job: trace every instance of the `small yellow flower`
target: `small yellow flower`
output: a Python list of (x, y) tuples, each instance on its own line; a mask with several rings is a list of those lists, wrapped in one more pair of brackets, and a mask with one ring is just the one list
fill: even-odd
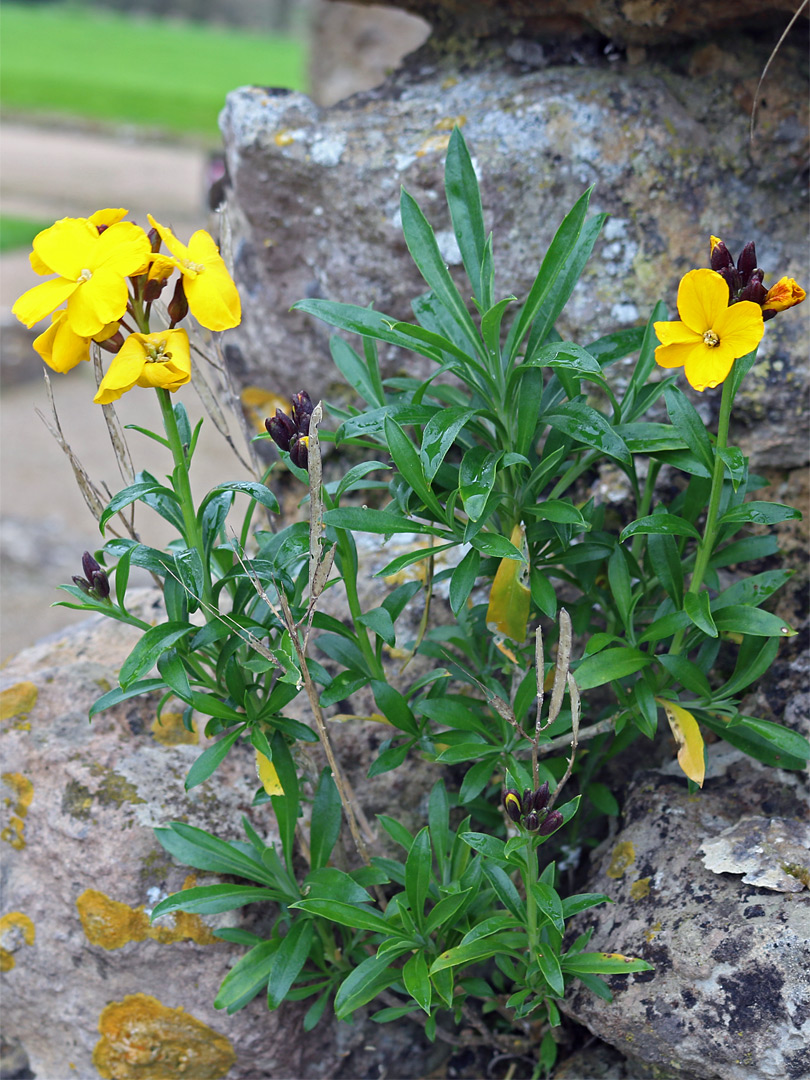
[(149, 221), (174, 258), (174, 262), (183, 276), (184, 289), (191, 313), (201, 325), (213, 331), (221, 331), (238, 325), (241, 320), (241, 306), (238, 292), (212, 237), (205, 230), (198, 230), (191, 236), (188, 246), (179, 241), (169, 229), (159, 224), (149, 214)]
[[(124, 218), (128, 212), (125, 208), (109, 208), (94, 212), (88, 219), (74, 219), (84, 221), (96, 227), (96, 232), (118, 222)], [(49, 266), (41, 259), (36, 250), (32, 250), (29, 257), (32, 270), (40, 276), (46, 276), (53, 272)]]
[(125, 312), (128, 298), (127, 277), (146, 268), (151, 250), (148, 238), (141, 228), (130, 222), (118, 221), (100, 231), (90, 219), (64, 218), (37, 235), (33, 241), (35, 270), (41, 267), (58, 276), (33, 287), (17, 300), (12, 310), (16, 317), (29, 327), (51, 314), (67, 300), (67, 318), (73, 331), (81, 337), (91, 337), (99, 333), (105, 325), (120, 319)]
[(90, 358), (90, 344), (91, 340), (104, 341), (116, 333), (119, 324), (115, 322), (105, 325), (100, 332), (91, 338), (78, 335), (73, 331), (68, 321), (66, 309), (62, 309), (53, 313), (51, 326), (34, 340), (33, 347), (47, 365), (59, 373), (66, 373), (81, 362)]
[(806, 297), (806, 293), (793, 278), (782, 277), (768, 292), (762, 305), (763, 311), (779, 312), (803, 302)]
[(665, 368), (684, 366), (686, 377), (692, 387), (699, 391), (715, 387), (727, 377), (735, 360), (749, 353), (759, 344), (764, 332), (764, 326), (761, 308), (751, 301), (741, 301), (729, 306), (729, 291), (727, 283), (720, 274), (708, 269), (699, 269), (688, 272), (679, 285), (677, 305), (681, 321), (655, 322), (654, 328), (661, 344), (655, 351), (656, 363)]
[(173, 392), (191, 380), (190, 345), (185, 330), (171, 329), (147, 334), (134, 333), (129, 335), (121, 349), (114, 358), (98, 389), (94, 402), (100, 404), (107, 404), (116, 400), (136, 385), (143, 387), (159, 387)]

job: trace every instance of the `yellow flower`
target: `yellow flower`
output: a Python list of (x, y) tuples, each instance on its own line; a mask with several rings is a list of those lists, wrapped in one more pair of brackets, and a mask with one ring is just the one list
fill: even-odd
[(160, 387), (173, 392), (190, 380), (191, 376), (190, 350), (188, 336), (184, 330), (171, 329), (147, 334), (134, 333), (129, 335), (121, 349), (114, 358), (98, 389), (94, 402), (100, 404), (107, 404), (118, 399), (136, 385), (143, 387)]
[(656, 363), (665, 368), (684, 366), (686, 377), (693, 388), (699, 391), (715, 387), (727, 377), (735, 360), (751, 352), (759, 343), (765, 331), (761, 308), (751, 301), (741, 301), (729, 306), (729, 288), (724, 278), (713, 270), (698, 269), (688, 272), (679, 285), (677, 304), (681, 322), (655, 322), (654, 328), (661, 344), (655, 351)]
[(68, 321), (66, 311), (62, 309), (53, 313), (51, 326), (34, 340), (33, 347), (47, 365), (57, 372), (65, 373), (90, 357), (89, 349), (91, 340), (103, 341), (114, 335), (118, 329), (118, 322), (113, 322), (104, 326), (100, 332), (91, 338), (78, 335), (73, 331)]
[(29, 327), (49, 315), (67, 300), (67, 318), (73, 331), (81, 337), (91, 337), (99, 333), (105, 325), (120, 319), (126, 311), (128, 294), (126, 277), (146, 269), (151, 251), (149, 240), (141, 228), (130, 222), (119, 221), (100, 231), (90, 219), (64, 218), (37, 235), (33, 243), (37, 266), (42, 266), (59, 276), (30, 289), (17, 300), (12, 310), (18, 319)]
[(213, 331), (221, 331), (238, 325), (241, 320), (241, 306), (238, 292), (212, 237), (205, 230), (198, 230), (191, 236), (188, 246), (181, 243), (168, 228), (160, 225), (149, 215), (148, 220), (170, 252), (183, 277), (184, 289), (191, 313), (201, 325)]
[[(128, 212), (125, 208), (110, 208), (94, 212), (88, 219), (74, 219), (81, 221), (85, 221), (96, 227), (96, 231), (116, 223), (125, 217)], [(32, 270), (40, 276), (46, 276), (53, 272), (49, 266), (45, 264), (36, 251), (32, 250), (29, 257)]]
[(770, 311), (777, 312), (785, 310), (802, 302), (806, 297), (806, 293), (793, 278), (782, 277), (768, 292), (762, 305), (763, 311)]

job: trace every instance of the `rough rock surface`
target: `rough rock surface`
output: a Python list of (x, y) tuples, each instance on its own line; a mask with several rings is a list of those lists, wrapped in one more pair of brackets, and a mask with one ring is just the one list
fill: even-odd
[[(94, 617), (13, 657), (1, 674), (4, 891), (0, 939), (3, 949), (4, 1033), (19, 1042), (39, 1080), (61, 1080), (69, 1074), (83, 1080), (98, 1076), (91, 1061), (105, 1007), (129, 999), (130, 1010), (151, 1017), (150, 1037), (166, 1047), (178, 1043), (178, 1006), (190, 1016), (187, 1034), (199, 1044), (199, 1022), (229, 1041), (237, 1056), (228, 1080), (260, 1080), (264, 1078), (361, 1076), (384, 1060), (413, 1062), (419, 1040), (417, 1029), (407, 1024), (384, 1029), (325, 1022), (307, 1036), (300, 1027), (307, 1002), (269, 1013), (261, 997), (230, 1018), (212, 1007), (218, 985), (243, 949), (211, 938), (210, 928), (200, 917), (186, 916), (173, 925), (169, 916), (163, 935), (148, 927), (143, 910), (182, 887), (189, 870), (175, 865), (153, 837), (152, 827), (178, 818), (227, 839), (241, 838), (241, 814), (248, 814), (261, 834), (271, 838), (275, 823), (266, 808), (249, 809), (257, 784), (253, 756), (248, 750), (232, 752), (214, 779), (186, 793), (182, 782), (200, 747), (186, 742), (183, 728), (153, 728), (155, 699), (134, 699), (87, 722), (88, 707), (116, 682), (116, 672), (138, 638), (135, 630)], [(211, 926), (251, 924), (260, 931), (261, 912), (249, 909), (210, 919)], [(138, 613), (147, 618), (157, 593), (142, 599)], [(110, 1012), (106, 1012), (106, 1029), (125, 1030)], [(187, 1074), (167, 1069), (164, 1080)], [(228, 1062), (226, 1043), (219, 1058)]]
[[(503, 31), (504, 27), (541, 38), (597, 32), (617, 42), (644, 45), (670, 42), (674, 38), (699, 38), (709, 33), (753, 23), (767, 25), (774, 12), (784, 12), (785, 25), (797, 7), (789, 0), (778, 0), (770, 6), (759, 0), (719, 0), (698, 4), (685, 4), (672, 0), (504, 0), (416, 0), (392, 0), (396, 5), (431, 22), (435, 32), (458, 35), (485, 36)], [(358, 0), (362, 4), (371, 4), (376, 0)]]
[[(224, 209), (223, 234), (230, 239), (244, 311), (243, 324), (226, 337), (226, 354), (240, 382), (288, 395), (306, 385), (313, 397), (346, 394), (328, 352), (329, 327), (288, 308), (298, 299), (315, 296), (373, 307), (398, 319), (411, 319), (410, 300), (425, 289), (405, 247), (399, 225), (400, 184), (416, 198), (433, 225), (452, 273), (460, 275), (460, 260), (443, 195), (444, 153), (453, 124), (461, 124), (481, 180), (485, 220), (494, 232), (496, 285), (500, 294), (525, 297), (558, 223), (587, 186), (596, 184), (591, 208), (612, 214), (581, 281), (558, 324), (560, 333), (584, 344), (607, 331), (644, 322), (655, 300), (665, 297), (673, 314), (678, 281), (686, 269), (707, 264), (709, 234), (720, 235), (735, 252), (752, 237), (770, 283), (786, 273), (807, 284), (804, 195), (801, 183), (807, 128), (799, 116), (807, 94), (801, 50), (788, 44), (777, 54), (760, 97), (755, 141), (749, 146), (748, 129), (755, 88), (771, 47), (739, 35), (681, 50), (667, 62), (649, 61), (636, 66), (592, 57), (587, 65), (554, 63), (509, 45), (482, 46), (463, 60), (424, 51), (380, 88), (322, 111), (303, 95), (246, 87), (231, 93), (221, 119), (231, 182)], [(769, 321), (758, 364), (741, 389), (734, 417), (750, 429), (735, 432), (756, 465), (791, 467), (807, 463), (806, 388), (807, 319), (799, 308)], [(385, 374), (428, 372), (430, 363), (405, 352), (381, 350)], [(694, 395), (705, 421), (710, 422), (720, 395)], [(632, 359), (614, 369), (619, 381), (632, 369)]]
[(653, 972), (611, 979), (614, 1001), (610, 1004), (581, 989), (569, 994), (564, 1011), (627, 1054), (657, 1066), (679, 1068), (679, 1074), (705, 1080), (797, 1080), (810, 1074), (810, 906), (806, 892), (785, 894), (741, 883), (739, 875), (713, 873), (704, 866), (698, 849), (704, 838), (714, 837), (747, 813), (806, 822), (810, 816), (806, 778), (758, 767), (727, 753), (722, 754), (700, 794), (690, 797), (684, 782), (652, 772), (638, 774), (624, 806), (624, 827), (599, 853), (586, 890), (610, 894), (615, 903), (588, 912), (581, 925), (597, 925), (589, 947), (643, 957), (656, 966)]

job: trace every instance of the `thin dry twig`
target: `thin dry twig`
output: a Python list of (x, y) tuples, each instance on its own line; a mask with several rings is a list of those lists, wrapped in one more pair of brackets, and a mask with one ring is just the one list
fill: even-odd
[(749, 136), (749, 144), (753, 145), (759, 94), (760, 90), (770, 67), (784, 41), (810, 0), (802, 0), (801, 4), (794, 13), (771, 53), (760, 76), (754, 95), (750, 119)]

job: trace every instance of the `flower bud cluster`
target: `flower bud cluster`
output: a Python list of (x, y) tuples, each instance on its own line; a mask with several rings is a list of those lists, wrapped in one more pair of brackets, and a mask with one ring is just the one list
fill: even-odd
[(101, 600), (107, 599), (110, 594), (110, 584), (106, 573), (95, 559), (89, 552), (85, 551), (82, 557), (82, 566), (85, 577), (73, 576), (72, 581), (83, 591), (89, 595)]
[(313, 404), (307, 391), (300, 391), (291, 401), (291, 416), (276, 408), (276, 415), (265, 420), (265, 426), (268, 433), (279, 448), (289, 452), (292, 463), (301, 468), (306, 468), (308, 463), (308, 441), (310, 421), (313, 410)]
[(764, 321), (774, 317), (779, 312), (800, 303), (805, 299), (806, 293), (792, 278), (783, 277), (768, 291), (763, 285), (764, 271), (758, 267), (754, 241), (747, 243), (742, 250), (735, 265), (733, 258), (723, 241), (716, 237), (711, 237), (711, 268), (723, 277), (729, 288), (729, 305), (742, 301), (751, 301), (761, 307)]
[(506, 790), (503, 797), (504, 808), (512, 821), (541, 836), (549, 836), (563, 824), (563, 816), (559, 811), (546, 809), (549, 798), (549, 785), (546, 781), (536, 792), (526, 788), (521, 797), (519, 792), (513, 789)]

